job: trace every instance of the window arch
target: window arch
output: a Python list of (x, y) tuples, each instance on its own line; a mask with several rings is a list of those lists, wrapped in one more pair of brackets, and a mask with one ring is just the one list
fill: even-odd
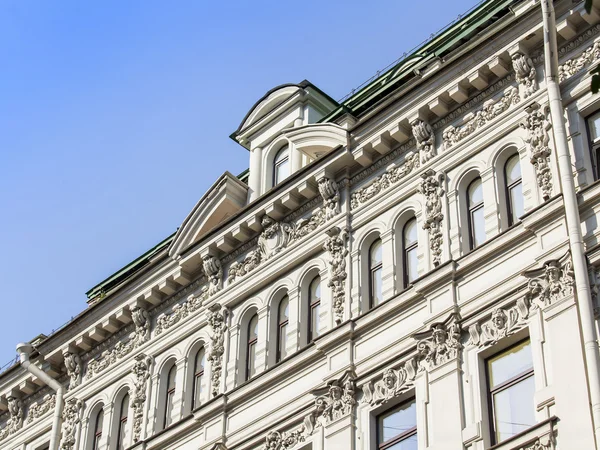
[(510, 227), (516, 222), (517, 222), (524, 212), (524, 203), (522, 178), (519, 154), (518, 153), (507, 159), (504, 168), (504, 178), (506, 191), (506, 195), (508, 218), (508, 223)]
[(117, 431), (116, 435), (117, 441), (116, 450), (123, 450), (127, 447), (126, 443), (127, 433), (127, 426), (129, 414), (129, 407), (130, 401), (129, 392), (127, 391), (121, 400), (119, 407), (117, 421), (118, 419), (117, 427)]
[(313, 341), (319, 336), (319, 317), (321, 301), (321, 279), (318, 274), (310, 283), (308, 293), (308, 330), (307, 334), (309, 343)]
[(195, 409), (201, 404), (202, 400), (203, 386), (206, 363), (206, 356), (205, 349), (202, 345), (197, 351), (194, 358), (193, 369), (192, 396), (192, 400), (191, 409)]
[(287, 356), (287, 334), (289, 327), (289, 297), (287, 294), (279, 301), (277, 320), (277, 336), (276, 343), (277, 341), (276, 354), (276, 362), (279, 362)]
[(249, 320), (247, 329), (246, 338), (245, 376), (245, 380), (249, 380), (256, 372), (256, 354), (258, 339), (258, 314), (254, 313)]
[(467, 203), (468, 219), (469, 241), (469, 248), (473, 250), (484, 242), (486, 238), (484, 210), (483, 189), (482, 181), (479, 176), (471, 181), (467, 189)]
[(280, 183), (290, 175), (290, 167), (289, 146), (285, 144), (276, 154), (273, 160), (273, 187)]
[(165, 396), (165, 404), (163, 410), (163, 423), (165, 428), (172, 424), (173, 418), (173, 413), (175, 401), (176, 383), (176, 379), (177, 369), (175, 364), (173, 363), (169, 370), (165, 379), (165, 385), (166, 389)]
[(405, 224), (402, 230), (402, 259), (403, 279), (404, 287), (407, 287), (412, 281), (418, 277), (418, 231), (416, 218), (412, 217)]
[(101, 443), (103, 431), (104, 412), (104, 408), (100, 406), (100, 408), (93, 416), (93, 421), (91, 439), (91, 450), (99, 450)]
[(380, 238), (377, 238), (371, 245), (369, 248), (368, 263), (369, 289), (369, 307), (371, 308), (381, 303), (383, 294), (382, 283), (382, 273), (383, 269), (382, 260), (382, 242)]

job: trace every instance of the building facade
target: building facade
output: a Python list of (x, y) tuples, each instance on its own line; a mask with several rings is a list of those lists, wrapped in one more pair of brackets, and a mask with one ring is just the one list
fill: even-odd
[(343, 101), (337, 102), (309, 82), (279, 86), (268, 92), (253, 106), (231, 137), (249, 152), (249, 171), (237, 176), (225, 172), (198, 202), (176, 233), (88, 292), (89, 307), (59, 331), (18, 346), (22, 361), (0, 375), (0, 449), (43, 450), (57, 442), (62, 450), (176, 449), (212, 450), (370, 450), (597, 449), (599, 405), (596, 401), (597, 347), (596, 317), (586, 322), (585, 310), (597, 312), (597, 287), (600, 282), (600, 97), (590, 92), (590, 71), (600, 62), (600, 10), (565, 0), (556, 1), (558, 73), (588, 276), (578, 280), (572, 229), (566, 218), (565, 173), (561, 174), (555, 121), (550, 119), (540, 3), (532, 0), (488, 0)]

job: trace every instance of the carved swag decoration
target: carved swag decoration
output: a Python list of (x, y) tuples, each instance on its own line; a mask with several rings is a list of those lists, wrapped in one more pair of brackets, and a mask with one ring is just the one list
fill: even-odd
[(544, 200), (548, 200), (552, 194), (552, 175), (550, 165), (550, 159), (551, 151), (549, 147), (549, 137), (548, 130), (552, 127), (546, 117), (546, 113), (542, 111), (539, 104), (534, 103), (526, 109), (528, 116), (519, 125), (528, 132), (525, 141), (529, 145), (530, 155), (530, 160), (535, 169), (538, 185), (541, 189)]
[(31, 423), (36, 419), (41, 417), (48, 412), (54, 409), (56, 402), (56, 396), (53, 394), (46, 394), (42, 399), (30, 405), (28, 409), (27, 418), (27, 424)]
[(526, 272), (522, 275), (530, 279), (528, 283), (525, 298), (529, 303), (531, 310), (548, 306), (563, 298), (573, 294), (575, 285), (574, 274), (570, 254), (568, 251), (564, 256), (559, 259), (550, 260), (544, 263), (543, 268)]
[(144, 407), (147, 397), (147, 382), (150, 377), (150, 368), (152, 364), (152, 358), (142, 353), (135, 357), (135, 362), (131, 370), (131, 371), (134, 376), (134, 389), (132, 402), (133, 414), (133, 443), (140, 441), (144, 411)]
[(493, 310), (491, 316), (488, 320), (470, 325), (468, 329), (470, 338), (467, 345), (482, 347), (493, 345), (501, 339), (511, 335), (517, 331), (526, 327), (529, 314), (529, 302), (526, 297), (518, 300), (515, 305), (509, 308), (497, 308)]
[(579, 55), (566, 61), (558, 67), (558, 71), (559, 83), (573, 76), (581, 71), (590, 64), (600, 59), (600, 42), (596, 42)]
[(203, 262), (203, 266), (204, 272), (208, 278), (209, 286), (208, 292), (209, 296), (214, 295), (222, 289), (223, 285), (223, 272), (220, 260), (214, 256), (211, 255), (207, 255), (202, 258)]
[(170, 314), (162, 313), (157, 317), (155, 329), (155, 335), (160, 335), (164, 330), (168, 329), (180, 321), (199, 309), (208, 298), (208, 294), (209, 290), (207, 286), (204, 286), (198, 294), (193, 294), (188, 297), (187, 300), (179, 304), (174, 305), (171, 309)]
[(80, 356), (76, 353), (69, 351), (63, 353), (64, 360), (64, 364), (66, 368), (69, 379), (69, 383), (68, 390), (72, 389), (80, 385), (82, 376), (82, 362)]
[(532, 95), (538, 88), (538, 84), (536, 80), (536, 71), (532, 59), (521, 52), (517, 52), (512, 55), (512, 63), (515, 74), (516, 81), (522, 86), (522, 92), (523, 99), (525, 99)]
[(401, 365), (398, 369), (388, 368), (383, 371), (382, 378), (374, 383), (370, 382), (362, 386), (363, 392), (362, 402), (368, 403), (374, 406), (386, 403), (392, 399), (399, 396), (410, 389), (414, 386), (414, 380), (419, 369), (417, 363), (417, 359), (413, 357)]
[(328, 237), (323, 245), (323, 249), (328, 252), (329, 258), (329, 278), (328, 285), (332, 290), (332, 296), (333, 310), (336, 323), (342, 323), (344, 316), (345, 290), (345, 281), (347, 277), (346, 266), (346, 257), (348, 253), (346, 243), (348, 234), (346, 229), (342, 230), (336, 226), (326, 232)]
[(135, 326), (135, 330), (130, 335), (128, 340), (124, 342), (118, 341), (112, 349), (103, 351), (101, 355), (97, 358), (88, 362), (86, 375), (86, 379), (91, 379), (94, 375), (103, 371), (111, 365), (118, 361), (149, 340), (150, 336), (150, 321), (148, 311), (136, 305), (131, 308), (132, 320)]
[(430, 124), (420, 119), (417, 119), (411, 123), (412, 132), (417, 142), (417, 148), (419, 152), (421, 160), (421, 163), (425, 164), (434, 157), (436, 156), (435, 139), (435, 135)]
[(210, 348), (208, 360), (211, 364), (211, 383), (213, 396), (218, 396), (220, 389), (220, 382), (222, 373), (225, 333), (227, 329), (226, 320), (228, 313), (227, 308), (222, 308), (220, 304), (216, 303), (209, 307), (208, 314), (208, 323), (212, 331)]
[(62, 416), (62, 438), (60, 444), (60, 450), (73, 450), (76, 440), (76, 434), (77, 428), (80, 422), (80, 411), (83, 405), (82, 401), (76, 398), (71, 398), (66, 401)]
[(430, 248), (432, 253), (434, 266), (438, 266), (441, 262), (443, 237), (441, 229), (441, 223), (444, 217), (442, 213), (442, 199), (445, 193), (443, 187), (444, 173), (437, 174), (433, 169), (429, 169), (421, 175), (422, 179), (418, 191), (425, 196), (424, 202), (425, 206), (425, 221), (422, 228), (428, 231)]
[(356, 403), (355, 398), (355, 387), (354, 376), (351, 372), (347, 372), (341, 379), (329, 382), (327, 387), (313, 393), (317, 396), (315, 400), (315, 405), (312, 412), (305, 417), (302, 424), (298, 428), (294, 430), (282, 433), (274, 430), (267, 434), (263, 450), (287, 450), (304, 441), (310, 436), (317, 427), (324, 426), (349, 414)]
[(21, 400), (13, 396), (8, 396), (7, 398), (9, 418), (6, 423), (4, 428), (0, 432), (0, 441), (4, 440), (9, 436), (15, 433), (21, 429), (23, 425), (24, 410), (23, 405)]

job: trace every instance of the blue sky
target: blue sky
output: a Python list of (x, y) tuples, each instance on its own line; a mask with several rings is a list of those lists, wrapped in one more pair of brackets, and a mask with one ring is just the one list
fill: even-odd
[(86, 307), (86, 291), (176, 230), (196, 201), (224, 170), (237, 174), (248, 167), (248, 152), (227, 138), (256, 100), (275, 85), (308, 79), (336, 99), (341, 97), (477, 3), (477, 0), (431, 0), (427, 3), (392, 0), (371, 1), (235, 2), (177, 1), (27, 2), (6, 0), (0, 2), (0, 164), (0, 235), (3, 241), (0, 268), (2, 323), (0, 330), (0, 367), (14, 357), (16, 344), (59, 327)]

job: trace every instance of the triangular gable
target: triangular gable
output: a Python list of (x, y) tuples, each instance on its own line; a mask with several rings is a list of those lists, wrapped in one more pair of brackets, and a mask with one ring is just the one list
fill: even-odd
[(209, 189), (199, 201), (185, 219), (177, 232), (169, 249), (169, 255), (175, 259), (186, 249), (198, 240), (201, 236), (238, 211), (246, 205), (248, 186), (230, 173), (226, 171)]

